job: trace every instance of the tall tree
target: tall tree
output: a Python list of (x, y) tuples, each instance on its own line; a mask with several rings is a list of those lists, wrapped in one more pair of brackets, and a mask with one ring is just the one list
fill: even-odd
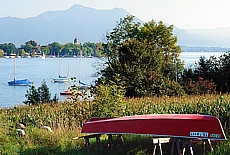
[(46, 55), (51, 52), (50, 51), (50, 50), (48, 45), (44, 45), (46, 46), (41, 46), (41, 52), (45, 54)]
[[(188, 89), (189, 87), (188, 91), (194, 93), (194, 92), (192, 92), (191, 86), (195, 86), (196, 87), (195, 92), (198, 92), (201, 90), (201, 87), (205, 88), (205, 89), (210, 91), (211, 90), (213, 94), (216, 91), (225, 93), (230, 91), (230, 75), (229, 77), (230, 71), (230, 53), (228, 52), (223, 55), (222, 55), (218, 58), (217, 59), (214, 55), (209, 57), (211, 58), (207, 59), (203, 56), (200, 57), (199, 62), (195, 64), (195, 66), (189, 68), (184, 70), (183, 79), (184, 82), (187, 83)], [(206, 92), (202, 90), (204, 94)]]
[(0, 50), (0, 57), (3, 57), (4, 53), (4, 52), (1, 48)]
[(65, 55), (70, 56), (68, 55), (73, 56), (73, 54), (74, 44), (72, 43), (68, 43), (64, 45), (62, 50), (60, 54), (63, 55)]
[(107, 67), (101, 71), (102, 77), (98, 79), (98, 83), (104, 79), (110, 80), (115, 82), (120, 80), (116, 80), (117, 78), (121, 78), (122, 84), (126, 89), (126, 95), (129, 96), (162, 95), (173, 95), (178, 94), (180, 86), (176, 81), (177, 77), (177, 73), (180, 73), (183, 68), (179, 58), (178, 58), (181, 51), (180, 47), (176, 44), (178, 39), (173, 35), (173, 26), (166, 26), (161, 22), (157, 23), (153, 20), (147, 23), (142, 24), (138, 22), (134, 22), (134, 16), (128, 16), (119, 21), (117, 25), (112, 32), (106, 35), (106, 42), (103, 44), (104, 52), (107, 58), (107, 62), (106, 63)]
[(17, 51), (17, 50), (16, 46), (12, 43), (3, 43), (5, 44), (0, 44), (0, 50), (1, 48), (4, 52), (5, 54), (6, 52), (6, 55), (14, 54), (18, 54)]
[(62, 45), (57, 42), (53, 42), (52, 44), (49, 44), (51, 54), (50, 52), (50, 55), (54, 55), (55, 56), (59, 55), (63, 47)]
[(24, 49), (25, 52), (29, 53), (29, 55), (34, 55), (40, 51), (40, 47), (36, 41), (30, 40), (24, 43), (26, 44), (22, 45), (21, 45), (20, 49)]
[(27, 99), (27, 100), (23, 102), (28, 105), (34, 105), (48, 103), (54, 102), (57, 103), (59, 99), (58, 98), (56, 94), (54, 96), (52, 100), (51, 97), (51, 93), (49, 92), (49, 88), (47, 86), (45, 81), (43, 79), (42, 85), (36, 89), (34, 85), (31, 85), (27, 91), (27, 94), (26, 92), (25, 96)]

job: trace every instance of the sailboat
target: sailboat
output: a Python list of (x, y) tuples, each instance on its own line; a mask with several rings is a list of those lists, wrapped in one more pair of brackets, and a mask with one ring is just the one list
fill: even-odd
[(79, 70), (80, 74), (78, 84), (79, 89), (81, 90), (86, 88), (90, 86), (89, 85), (85, 83), (80, 80), (81, 78), (81, 67), (82, 55), (82, 51), (80, 51), (80, 72)]
[(16, 59), (14, 56), (14, 80), (8, 82), (8, 85), (11, 86), (27, 86), (33, 84), (29, 81), (31, 80), (25, 79), (16, 80)]
[(58, 78), (54, 78), (53, 81), (53, 82), (60, 83), (68, 82), (68, 76), (61, 76), (60, 73), (60, 60), (59, 62), (58, 74)]
[(47, 57), (45, 55), (43, 51), (41, 58), (44, 59)]
[[(75, 77), (71, 77), (70, 79), (72, 82), (73, 83), (67, 90), (60, 92), (60, 95), (72, 95), (74, 91), (75, 92), (78, 92), (76, 93), (81, 94), (81, 91), (86, 88), (90, 86), (89, 85), (84, 83), (82, 81), (81, 82), (79, 78), (79, 80), (77, 84), (76, 83), (77, 78)], [(80, 72), (80, 76), (81, 78), (81, 61), (82, 53), (80, 50), (80, 69), (79, 74)]]
[(76, 77), (72, 77), (70, 78), (73, 83), (73, 85), (69, 87), (68, 88), (67, 90), (60, 92), (60, 95), (72, 95), (75, 91), (77, 93), (81, 93), (80, 90), (81, 88), (75, 84), (76, 80)]
[(79, 90), (79, 91), (84, 89), (88, 87), (89, 87), (89, 85), (85, 83), (80, 80), (81, 78), (81, 67), (82, 55), (82, 51), (80, 51), (80, 61), (79, 65), (80, 63), (79, 68), (80, 68), (79, 71), (79, 79), (77, 85), (76, 82), (77, 78), (76, 77), (72, 77), (71, 80), (73, 83), (73, 85), (69, 87), (73, 90)]
[(84, 89), (88, 87), (89, 87), (89, 85), (84, 83), (79, 80), (79, 85), (80, 89)]

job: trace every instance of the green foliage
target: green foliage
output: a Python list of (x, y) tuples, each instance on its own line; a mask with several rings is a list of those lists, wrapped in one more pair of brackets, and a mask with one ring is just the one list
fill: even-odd
[(45, 103), (49, 102), (51, 97), (51, 92), (50, 94), (49, 89), (46, 84), (44, 80), (42, 84), (38, 89), (38, 93), (40, 97), (40, 101), (41, 103)]
[(57, 42), (54, 42), (48, 45), (49, 47), (50, 53), (48, 54), (55, 56), (59, 55), (59, 52), (60, 54), (62, 47), (63, 49), (62, 45)]
[(178, 83), (174, 81), (171, 81), (170, 79), (163, 77), (162, 78), (155, 82), (149, 90), (149, 91), (153, 93), (148, 95), (150, 96), (152, 95), (157, 96), (180, 96), (185, 95), (184, 88)]
[(199, 95), (210, 94), (215, 93), (216, 87), (215, 83), (211, 80), (204, 80), (204, 79), (200, 77), (199, 76), (198, 81), (195, 82), (190, 79), (187, 79), (187, 81), (183, 83), (182, 81), (181, 84), (182, 85), (184, 90), (185, 90), (186, 94), (191, 95)]
[(218, 144), (216, 148), (214, 149), (215, 150), (208, 155), (229, 155), (230, 153), (230, 141), (229, 140), (226, 142), (220, 142), (220, 144)]
[[(51, 103), (49, 104), (39, 104), (32, 106), (22, 106), (11, 108), (6, 108), (0, 109), (0, 148), (1, 154), (80, 154), (84, 154), (84, 139), (73, 140), (72, 138), (82, 136), (81, 131), (82, 124), (87, 121), (93, 116), (98, 117), (112, 117), (120, 115), (154, 114), (170, 113), (185, 114), (193, 113), (213, 115), (219, 118), (227, 136), (230, 132), (230, 103), (229, 105), (230, 99), (229, 95), (225, 95), (221, 96), (217, 95), (197, 96), (165, 97), (137, 98), (121, 98), (122, 102), (117, 99), (123, 90), (123, 88), (114, 83), (112, 83), (106, 87), (101, 86), (98, 90), (102, 89), (101, 96), (108, 97), (107, 100), (100, 101), (100, 99), (91, 101), (90, 100), (62, 102), (58, 104)], [(125, 144), (123, 144), (115, 138), (113, 140), (113, 149), (109, 150), (104, 147), (100, 150), (95, 148), (94, 142), (91, 143), (90, 152), (94, 154), (151, 154), (151, 137), (128, 135), (124, 135)], [(214, 145), (214, 150), (213, 155), (221, 154), (229, 154), (229, 140)], [(18, 137), (16, 130), (19, 123), (23, 123), (26, 127), (26, 137)], [(108, 114), (101, 112), (96, 114), (94, 107), (96, 105), (101, 108), (108, 106), (104, 110), (108, 110)], [(43, 125), (47, 125), (51, 127), (53, 131), (51, 133), (41, 128)], [(124, 105), (123, 114), (119, 113), (120, 105)], [(107, 138), (103, 138), (106, 139), (101, 143), (105, 145), (107, 144)], [(107, 105), (107, 101), (116, 103)], [(109, 110), (114, 110), (114, 115)], [(109, 106), (115, 106), (111, 108)]]
[[(223, 93), (225, 92), (229, 92), (230, 90), (230, 75), (229, 77), (230, 73), (230, 50), (229, 52), (225, 52), (227, 53), (225, 54), (221, 56), (220, 55), (219, 61), (220, 65), (218, 75), (216, 75), (215, 81), (218, 87), (218, 91), (222, 91)], [(219, 80), (220, 79), (222, 80)]]
[[(106, 81), (104, 80), (103, 79), (102, 84), (97, 85), (93, 90), (95, 95), (94, 97), (94, 101), (92, 105), (92, 117), (118, 117), (123, 115), (123, 112), (125, 107), (124, 100), (124, 95), (125, 91), (123, 87), (121, 85), (117, 85), (115, 82), (111, 81), (108, 83), (103, 83)], [(119, 79), (117, 79), (117, 83), (119, 83)]]
[(4, 51), (8, 56), (11, 54), (16, 54), (17, 50), (17, 49), (13, 43), (3, 43), (5, 44), (0, 44), (0, 49)]
[(58, 102), (59, 99), (58, 98), (56, 94), (55, 95), (52, 100), (51, 97), (51, 93), (49, 92), (49, 88), (47, 86), (45, 81), (43, 81), (41, 86), (36, 89), (34, 85), (30, 86), (29, 85), (29, 90), (27, 90), (27, 94), (25, 94), (25, 96), (27, 99), (27, 100), (23, 102), (28, 105), (34, 105), (42, 103), (57, 102)]
[[(13, 43), (6, 44), (8, 43), (0, 44), (0, 51), (2, 50), (6, 55), (15, 54), (19, 56), (26, 56), (24, 55), (36, 56), (36, 54), (40, 54), (44, 53), (46, 55), (58, 56), (63, 57), (70, 57), (77, 56), (81, 54), (83, 55), (81, 56), (92, 56), (97, 57), (95, 56), (101, 57), (102, 55), (101, 51), (102, 51), (103, 48), (101, 43), (93, 43), (87, 42), (83, 43), (83, 45), (75, 43), (68, 43), (63, 45), (57, 42), (54, 42), (50, 44), (41, 46), (35, 41), (34, 40), (30, 40), (26, 42), (18, 48), (17, 49)], [(1, 55), (1, 51), (0, 53), (0, 57), (2, 57)]]
[(26, 52), (31, 56), (34, 56), (39, 50), (40, 52), (40, 47), (36, 41), (30, 40), (25, 43), (25, 44), (20, 46), (20, 50), (22, 50), (22, 49)]
[[(107, 57), (106, 68), (101, 71), (102, 78), (107, 79), (107, 82), (111, 81), (115, 81), (114, 74), (119, 74), (121, 80), (126, 91), (126, 96), (140, 96), (155, 95), (156, 91), (154, 85), (157, 83), (159, 83), (161, 87), (162, 78), (171, 81), (175, 80), (175, 76), (176, 72), (180, 74), (182, 66), (178, 57), (181, 51), (180, 47), (176, 45), (177, 39), (173, 34), (173, 26), (167, 26), (160, 22), (155, 24), (155, 21), (151, 21), (142, 25), (133, 21), (135, 17), (131, 16), (127, 16), (119, 21), (117, 26), (113, 30), (111, 33), (106, 36), (107, 42), (103, 45), (104, 49), (104, 53)], [(170, 86), (166, 89), (162, 88), (159, 89), (164, 89), (164, 91), (170, 90)], [(170, 92), (166, 92), (163, 94), (170, 94)], [(177, 66), (175, 68), (175, 61)], [(98, 82), (100, 85), (100, 80)]]
[(199, 61), (193, 68), (189, 68), (184, 70), (183, 79), (184, 84), (182, 84), (185, 88), (187, 90), (188, 94), (195, 94), (208, 93), (217, 91), (218, 92), (225, 93), (230, 91), (230, 75), (229, 77), (230, 71), (230, 52), (226, 52), (226, 53), (218, 58), (214, 57), (216, 56), (211, 56), (208, 60), (204, 57), (200, 57)]
[(28, 99), (25, 101), (24, 102), (25, 104), (32, 105), (38, 104), (40, 100), (40, 98), (39, 100), (40, 96), (34, 85), (30, 86), (29, 85), (29, 90), (27, 90), (27, 94), (24, 96)]
[(4, 53), (4, 52), (1, 48), (0, 50), (0, 57), (3, 57)]

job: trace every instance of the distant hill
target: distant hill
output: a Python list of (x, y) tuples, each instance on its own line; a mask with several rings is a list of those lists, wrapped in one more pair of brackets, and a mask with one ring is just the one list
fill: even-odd
[(211, 43), (212, 46), (216, 45), (214, 46), (230, 47), (230, 27), (228, 28), (224, 28), (206, 29), (189, 29), (184, 31), (188, 32), (191, 36), (193, 36), (197, 39), (201, 39), (199, 40), (203, 41), (203, 44), (208, 44), (207, 42), (209, 41), (209, 47)]
[[(88, 42), (98, 42), (103, 41), (105, 34), (113, 29), (116, 25), (120, 18), (122, 18), (131, 14), (123, 9), (119, 8), (115, 8), (111, 10), (100, 10), (92, 8), (85, 7), (80, 5), (73, 5), (72, 7), (66, 10), (54, 11), (49, 11), (41, 14), (35, 17), (28, 18), (24, 19), (12, 17), (8, 17), (0, 18), (0, 43), (8, 43), (12, 42), (18, 47), (24, 43), (29, 40), (33, 40), (37, 42), (41, 45), (46, 45), (55, 41), (64, 44), (74, 41), (72, 40), (77, 37), (80, 43)], [(201, 34), (196, 31), (188, 30), (184, 30), (180, 29), (175, 26), (174, 29), (174, 33), (178, 38), (178, 44), (182, 46), (225, 46), (230, 45), (229, 40), (223, 40), (226, 38), (215, 38), (211, 37), (206, 34)], [(144, 22), (140, 19), (136, 18), (136, 21)]]
[(55, 41), (64, 44), (69, 42), (73, 42), (73, 39), (77, 37), (79, 41), (83, 43), (88, 41), (93, 42), (98, 42), (104, 39), (103, 37), (107, 31), (111, 31), (115, 26), (117, 21), (125, 16), (131, 14), (123, 9), (116, 8), (111, 10), (100, 10), (89, 8), (79, 5), (74, 5), (67, 10), (61, 11), (50, 11), (46, 12), (34, 17), (23, 19), (11, 17), (0, 18), (0, 43), (8, 42), (12, 42), (16, 45), (19, 46), (23, 44), (27, 41), (32, 39), (42, 45), (51, 43)]

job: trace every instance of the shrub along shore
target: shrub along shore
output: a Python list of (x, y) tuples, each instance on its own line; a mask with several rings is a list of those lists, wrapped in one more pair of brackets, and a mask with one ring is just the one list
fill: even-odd
[[(5, 108), (0, 109), (0, 143), (0, 153), (3, 154), (84, 154), (84, 140), (82, 139), (73, 140), (74, 137), (82, 136), (81, 131), (82, 124), (87, 121), (92, 117), (98, 116), (99, 117), (107, 117), (105, 116), (115, 117), (131, 115), (154, 114), (195, 114), (204, 114), (213, 115), (219, 118), (227, 136), (230, 134), (230, 95), (205, 95), (203, 96), (163, 97), (128, 98), (126, 98), (118, 103), (113, 103), (118, 106), (112, 108), (111, 105), (101, 105), (102, 103), (98, 101), (98, 99), (92, 101), (88, 100), (80, 101), (75, 100), (56, 103), (41, 104), (30, 106), (20, 106), (7, 109)], [(129, 137), (130, 141), (125, 144), (127, 149), (119, 150), (123, 148), (121, 147), (113, 153), (115, 154), (119, 152), (123, 154), (147, 154), (151, 154), (151, 149), (141, 145), (141, 142), (146, 144), (146, 138), (137, 136), (140, 138), (134, 140)], [(223, 154), (230, 154), (230, 140), (217, 143), (212, 154), (218, 154), (218, 150)], [(26, 126), (22, 129), (25, 130), (25, 135), (19, 135), (16, 129), (20, 128), (20, 123)], [(52, 132), (43, 127), (48, 125), (52, 130)], [(127, 143), (132, 144), (136, 148), (128, 147)], [(99, 112), (100, 110), (105, 111), (105, 113)], [(97, 154), (97, 151), (92, 151), (96, 154)]]

